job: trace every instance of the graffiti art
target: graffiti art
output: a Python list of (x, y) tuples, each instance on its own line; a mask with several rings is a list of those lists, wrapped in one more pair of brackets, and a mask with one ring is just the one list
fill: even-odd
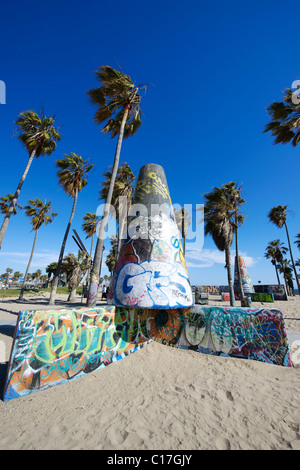
[(146, 344), (149, 340), (146, 334), (146, 330), (136, 311), (120, 309), (117, 310), (113, 307), (108, 309), (104, 308), (42, 311), (29, 311), (21, 312), (18, 319), (4, 393), (4, 400), (26, 395), (33, 392), (79, 377), (123, 358)]

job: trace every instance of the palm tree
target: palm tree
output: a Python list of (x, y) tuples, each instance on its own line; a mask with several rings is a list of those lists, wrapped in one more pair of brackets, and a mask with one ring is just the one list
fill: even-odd
[(84, 252), (79, 250), (77, 258), (73, 253), (71, 253), (64, 257), (61, 269), (67, 276), (67, 282), (70, 289), (70, 293), (67, 300), (71, 302), (76, 300), (76, 290), (81, 280), (82, 272), (85, 272), (88, 268), (88, 261)]
[(274, 265), (276, 273), (278, 284), (279, 285), (280, 285), (280, 281), (278, 273), (278, 268), (283, 266), (282, 265), (283, 255), (287, 253), (288, 250), (284, 245), (279, 239), (271, 241), (270, 241), (266, 249), (265, 255), (264, 255), (267, 259), (271, 259), (271, 263)]
[(292, 283), (292, 275), (293, 269), (290, 265), (290, 260), (284, 259), (283, 258), (281, 264), (279, 267), (280, 272), (282, 273), (284, 278), (287, 292), (289, 293), (289, 288)]
[(51, 292), (49, 300), (49, 305), (54, 305), (55, 301), (55, 296), (57, 287), (66, 244), (69, 232), (74, 215), (79, 192), (87, 185), (87, 179), (88, 173), (94, 166), (87, 160), (83, 160), (81, 156), (71, 152), (70, 155), (65, 154), (65, 158), (63, 159), (57, 160), (56, 164), (59, 169), (57, 173), (59, 184), (63, 189), (73, 200), (73, 204), (72, 209), (63, 240), (58, 261), (57, 269), (52, 282)]
[(294, 242), (300, 250), (300, 234), (299, 232), (296, 236), (296, 241)]
[(19, 297), (20, 301), (23, 297), (27, 277), (28, 273), (32, 260), (36, 244), (39, 229), (43, 224), (46, 225), (53, 222), (54, 219), (57, 215), (57, 213), (52, 212), (51, 201), (46, 201), (43, 203), (38, 197), (34, 200), (32, 199), (28, 201), (28, 205), (24, 207), (26, 215), (31, 218), (32, 230), (35, 231), (35, 235), (33, 244), (28, 264), (27, 265), (21, 290)]
[(84, 222), (82, 226), (83, 231), (86, 233), (86, 239), (90, 238), (91, 236), (92, 240), (91, 239), (90, 257), (92, 258), (94, 235), (95, 235), (98, 221), (98, 216), (94, 213), (86, 213), (83, 218)]
[[(5, 215), (8, 211), (13, 200), (14, 196), (13, 194), (9, 193), (5, 196), (0, 197), (0, 212)], [(17, 207), (18, 209), (22, 209), (22, 208), (19, 204), (16, 203), (14, 208), (12, 212), (12, 215), (16, 215), (17, 213)]]
[(52, 275), (54, 276), (57, 269), (57, 262), (52, 262), (45, 268), (46, 274), (47, 272), (47, 284), (48, 284)]
[[(111, 204), (114, 208), (117, 221), (119, 225), (118, 230), (118, 234), (117, 253), (120, 252), (121, 243), (128, 212), (131, 205), (134, 188), (133, 184), (135, 180), (135, 177), (128, 163), (124, 162), (119, 166), (116, 177), (112, 197)], [(104, 173), (105, 180), (102, 182), (100, 193), (100, 200), (102, 199), (106, 200), (112, 175), (112, 168)], [(121, 201), (123, 202), (126, 198), (126, 215), (121, 213), (125, 208), (121, 206)]]
[(36, 272), (32, 273), (32, 279), (35, 280), (35, 288), (38, 287), (40, 279), (42, 272), (39, 268)]
[(300, 287), (295, 265), (291, 248), (289, 234), (286, 221), (287, 215), (287, 205), (281, 206), (283, 205), (279, 205), (274, 207), (270, 210), (270, 211), (268, 215), (270, 222), (271, 222), (281, 229), (284, 226), (286, 230), (287, 237), (290, 254), (292, 264), (296, 279), (298, 289), (298, 293), (300, 296)]
[(233, 226), (235, 235), (236, 257), (236, 266), (238, 278), (239, 289), (241, 297), (241, 301), (243, 304), (245, 298), (243, 289), (240, 269), (239, 256), (238, 232), (238, 228), (244, 223), (245, 217), (240, 214), (240, 206), (246, 202), (241, 196), (241, 185), (240, 187), (234, 182), (230, 182), (221, 186), (224, 188), (225, 194), (228, 201), (228, 214), (231, 215), (231, 223)]
[(21, 278), (20, 277), (24, 276), (22, 275), (24, 274), (19, 271), (15, 271), (12, 277), (12, 281), (15, 282), (19, 282), (17, 281)]
[(118, 168), (121, 148), (123, 139), (135, 134), (141, 125), (140, 108), (141, 97), (138, 92), (146, 89), (145, 85), (134, 85), (128, 75), (125, 75), (109, 66), (101, 66), (96, 73), (97, 78), (101, 84), (101, 87), (89, 90), (88, 94), (93, 104), (98, 106), (95, 116), (95, 121), (100, 124), (107, 122), (101, 131), (105, 133), (110, 133), (112, 138), (118, 135), (111, 178), (105, 203), (105, 207), (100, 227), (94, 258), (88, 297), (87, 300), (87, 305), (96, 305), (97, 294), (101, 265), (105, 232), (108, 222), (109, 208), (111, 204), (114, 186)]
[(217, 247), (221, 251), (225, 251), (225, 258), (226, 262), (225, 267), (227, 268), (228, 282), (230, 293), (230, 305), (235, 307), (235, 301), (232, 278), (231, 267), (231, 255), (230, 250), (233, 240), (234, 232), (234, 228), (231, 222), (232, 215), (224, 189), (215, 187), (213, 191), (204, 195), (205, 200), (204, 213), (204, 229), (205, 235), (211, 235)]
[(0, 276), (3, 282), (4, 280), (5, 282), (5, 290), (7, 289), (9, 278), (12, 274), (13, 273), (13, 269), (11, 268), (6, 268), (6, 272)]
[(275, 137), (274, 143), (276, 144), (280, 143), (285, 144), (291, 142), (294, 147), (299, 143), (300, 137), (300, 106), (299, 99), (295, 99), (295, 93), (293, 93), (291, 89), (287, 89), (284, 94), (283, 101), (279, 102), (275, 101), (268, 106), (267, 110), (271, 120), (265, 127), (264, 132), (271, 132), (272, 136)]
[(2, 245), (3, 241), (8, 225), (11, 216), (14, 212), (20, 192), (34, 157), (38, 158), (38, 157), (51, 154), (56, 148), (56, 142), (61, 140), (61, 137), (58, 131), (54, 126), (55, 121), (54, 117), (46, 117), (42, 109), (41, 116), (32, 111), (25, 111), (20, 113), (18, 118), (15, 122), (17, 126), (18, 139), (23, 143), (29, 155), (29, 159), (24, 172), (20, 180), (8, 210), (5, 215), (0, 231), (0, 250)]

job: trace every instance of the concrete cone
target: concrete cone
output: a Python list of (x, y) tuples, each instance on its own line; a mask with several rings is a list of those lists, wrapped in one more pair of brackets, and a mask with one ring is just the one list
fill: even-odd
[[(254, 292), (254, 288), (246, 267), (245, 262), (243, 258), (239, 257), (239, 261), (241, 277), (243, 290), (244, 294), (248, 294), (248, 295)], [(238, 274), (237, 267), (237, 257), (235, 257), (235, 265), (234, 286), (235, 292), (238, 296), (239, 290)]]
[(110, 288), (109, 303), (118, 306), (158, 309), (186, 308), (193, 305), (193, 297), (181, 244), (179, 232), (175, 220), (174, 213), (164, 170), (159, 164), (147, 164), (140, 169), (133, 200), (127, 220), (127, 238), (122, 244), (117, 261), (114, 275)]

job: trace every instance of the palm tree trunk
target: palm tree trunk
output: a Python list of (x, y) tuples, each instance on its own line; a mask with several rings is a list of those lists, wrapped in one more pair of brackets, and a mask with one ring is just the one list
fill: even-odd
[(239, 260), (240, 260), (239, 256), (238, 239), (238, 229), (237, 214), (235, 214), (235, 232), (236, 252), (236, 259), (237, 267), (238, 281), (240, 293), (241, 301), (242, 306), (244, 301), (245, 297), (243, 289), (241, 274), (240, 268), (240, 264)]
[(278, 268), (277, 270), (276, 262), (274, 266), (275, 266), (276, 275), (277, 277), (278, 285), (280, 285), (280, 281), (278, 273)]
[(296, 280), (298, 289), (298, 295), (300, 295), (300, 289), (299, 282), (298, 278), (294, 261), (293, 257), (292, 252), (290, 241), (288, 230), (286, 222), (284, 222), (284, 223), (286, 230), (287, 237), (288, 241), (289, 248), (291, 259)]
[(111, 203), (114, 186), (118, 168), (121, 149), (123, 138), (124, 130), (128, 115), (129, 111), (129, 107), (124, 110), (124, 113), (120, 129), (114, 160), (113, 168), (110, 182), (107, 196), (104, 209), (103, 217), (100, 224), (100, 230), (98, 236), (95, 252), (94, 258), (93, 265), (91, 272), (89, 291), (87, 298), (87, 306), (96, 306), (97, 299), (97, 295), (99, 280), (100, 276), (104, 242), (105, 232), (107, 225), (108, 220), (109, 210)]
[(49, 300), (48, 305), (55, 305), (55, 298), (60, 272), (64, 254), (64, 252), (68, 236), (71, 225), (74, 215), (77, 201), (78, 194), (77, 190), (74, 197), (74, 198), (72, 210), (71, 214), (66, 230), (62, 244), (59, 257), (58, 262), (57, 268), (52, 282), (52, 286)]
[(24, 291), (26, 284), (26, 280), (29, 269), (32, 261), (33, 255), (35, 248), (38, 232), (38, 228), (35, 232), (35, 235), (33, 244), (30, 257), (29, 260), (24, 277), (23, 283), (21, 289), (20, 295), (19, 296), (19, 300), (22, 300), (23, 298)]
[(230, 294), (230, 306), (234, 307), (235, 305), (235, 299), (233, 286), (231, 268), (231, 258), (230, 247), (226, 247), (225, 250), (225, 256), (227, 272), (228, 279), (228, 283)]
[(20, 180), (12, 201), (6, 214), (5, 215), (0, 231), (0, 249), (1, 249), (4, 238), (9, 222), (11, 216), (13, 212), (17, 202), (21, 189), (26, 177), (32, 162), (36, 153), (36, 150), (33, 150), (30, 155), (29, 159), (24, 172)]

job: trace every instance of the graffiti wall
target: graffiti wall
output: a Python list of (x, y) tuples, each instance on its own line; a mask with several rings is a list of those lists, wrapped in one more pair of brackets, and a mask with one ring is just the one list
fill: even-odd
[(270, 293), (251, 293), (251, 300), (257, 302), (269, 302), (274, 303), (274, 295)]
[(258, 293), (269, 293), (273, 294), (274, 298), (274, 300), (288, 300), (287, 293), (284, 285), (263, 285), (259, 284), (254, 286), (255, 292)]
[(175, 346), (179, 348), (190, 349), (203, 353), (225, 356), (229, 356), (261, 361), (267, 363), (291, 367), (289, 347), (282, 312), (277, 309), (255, 309), (228, 307), (221, 308), (196, 306), (189, 309), (148, 311), (148, 333), (153, 339), (168, 345)]
[(29, 311), (21, 312), (17, 324), (7, 376), (4, 394), (4, 400), (26, 395), (33, 392), (79, 377), (116, 361), (137, 350), (149, 341), (145, 334), (147, 332), (142, 320), (138, 318), (137, 310), (116, 309), (113, 307), (108, 309), (102, 308), (81, 309), (75, 310)]
[(277, 309), (253, 309), (229, 307), (220, 308), (214, 307), (195, 306), (187, 309), (155, 309), (100, 308), (48, 311), (28, 311), (20, 313), (16, 329), (4, 392), (4, 401), (29, 394), (79, 377), (106, 366), (139, 349), (153, 339), (167, 345), (185, 349), (190, 349), (202, 353), (243, 358), (290, 367), (291, 363), (289, 349), (282, 312)]
[(219, 286), (210, 286), (206, 285), (208, 286), (196, 286), (199, 290), (205, 292), (209, 294), (214, 294), (218, 295), (220, 293)]

